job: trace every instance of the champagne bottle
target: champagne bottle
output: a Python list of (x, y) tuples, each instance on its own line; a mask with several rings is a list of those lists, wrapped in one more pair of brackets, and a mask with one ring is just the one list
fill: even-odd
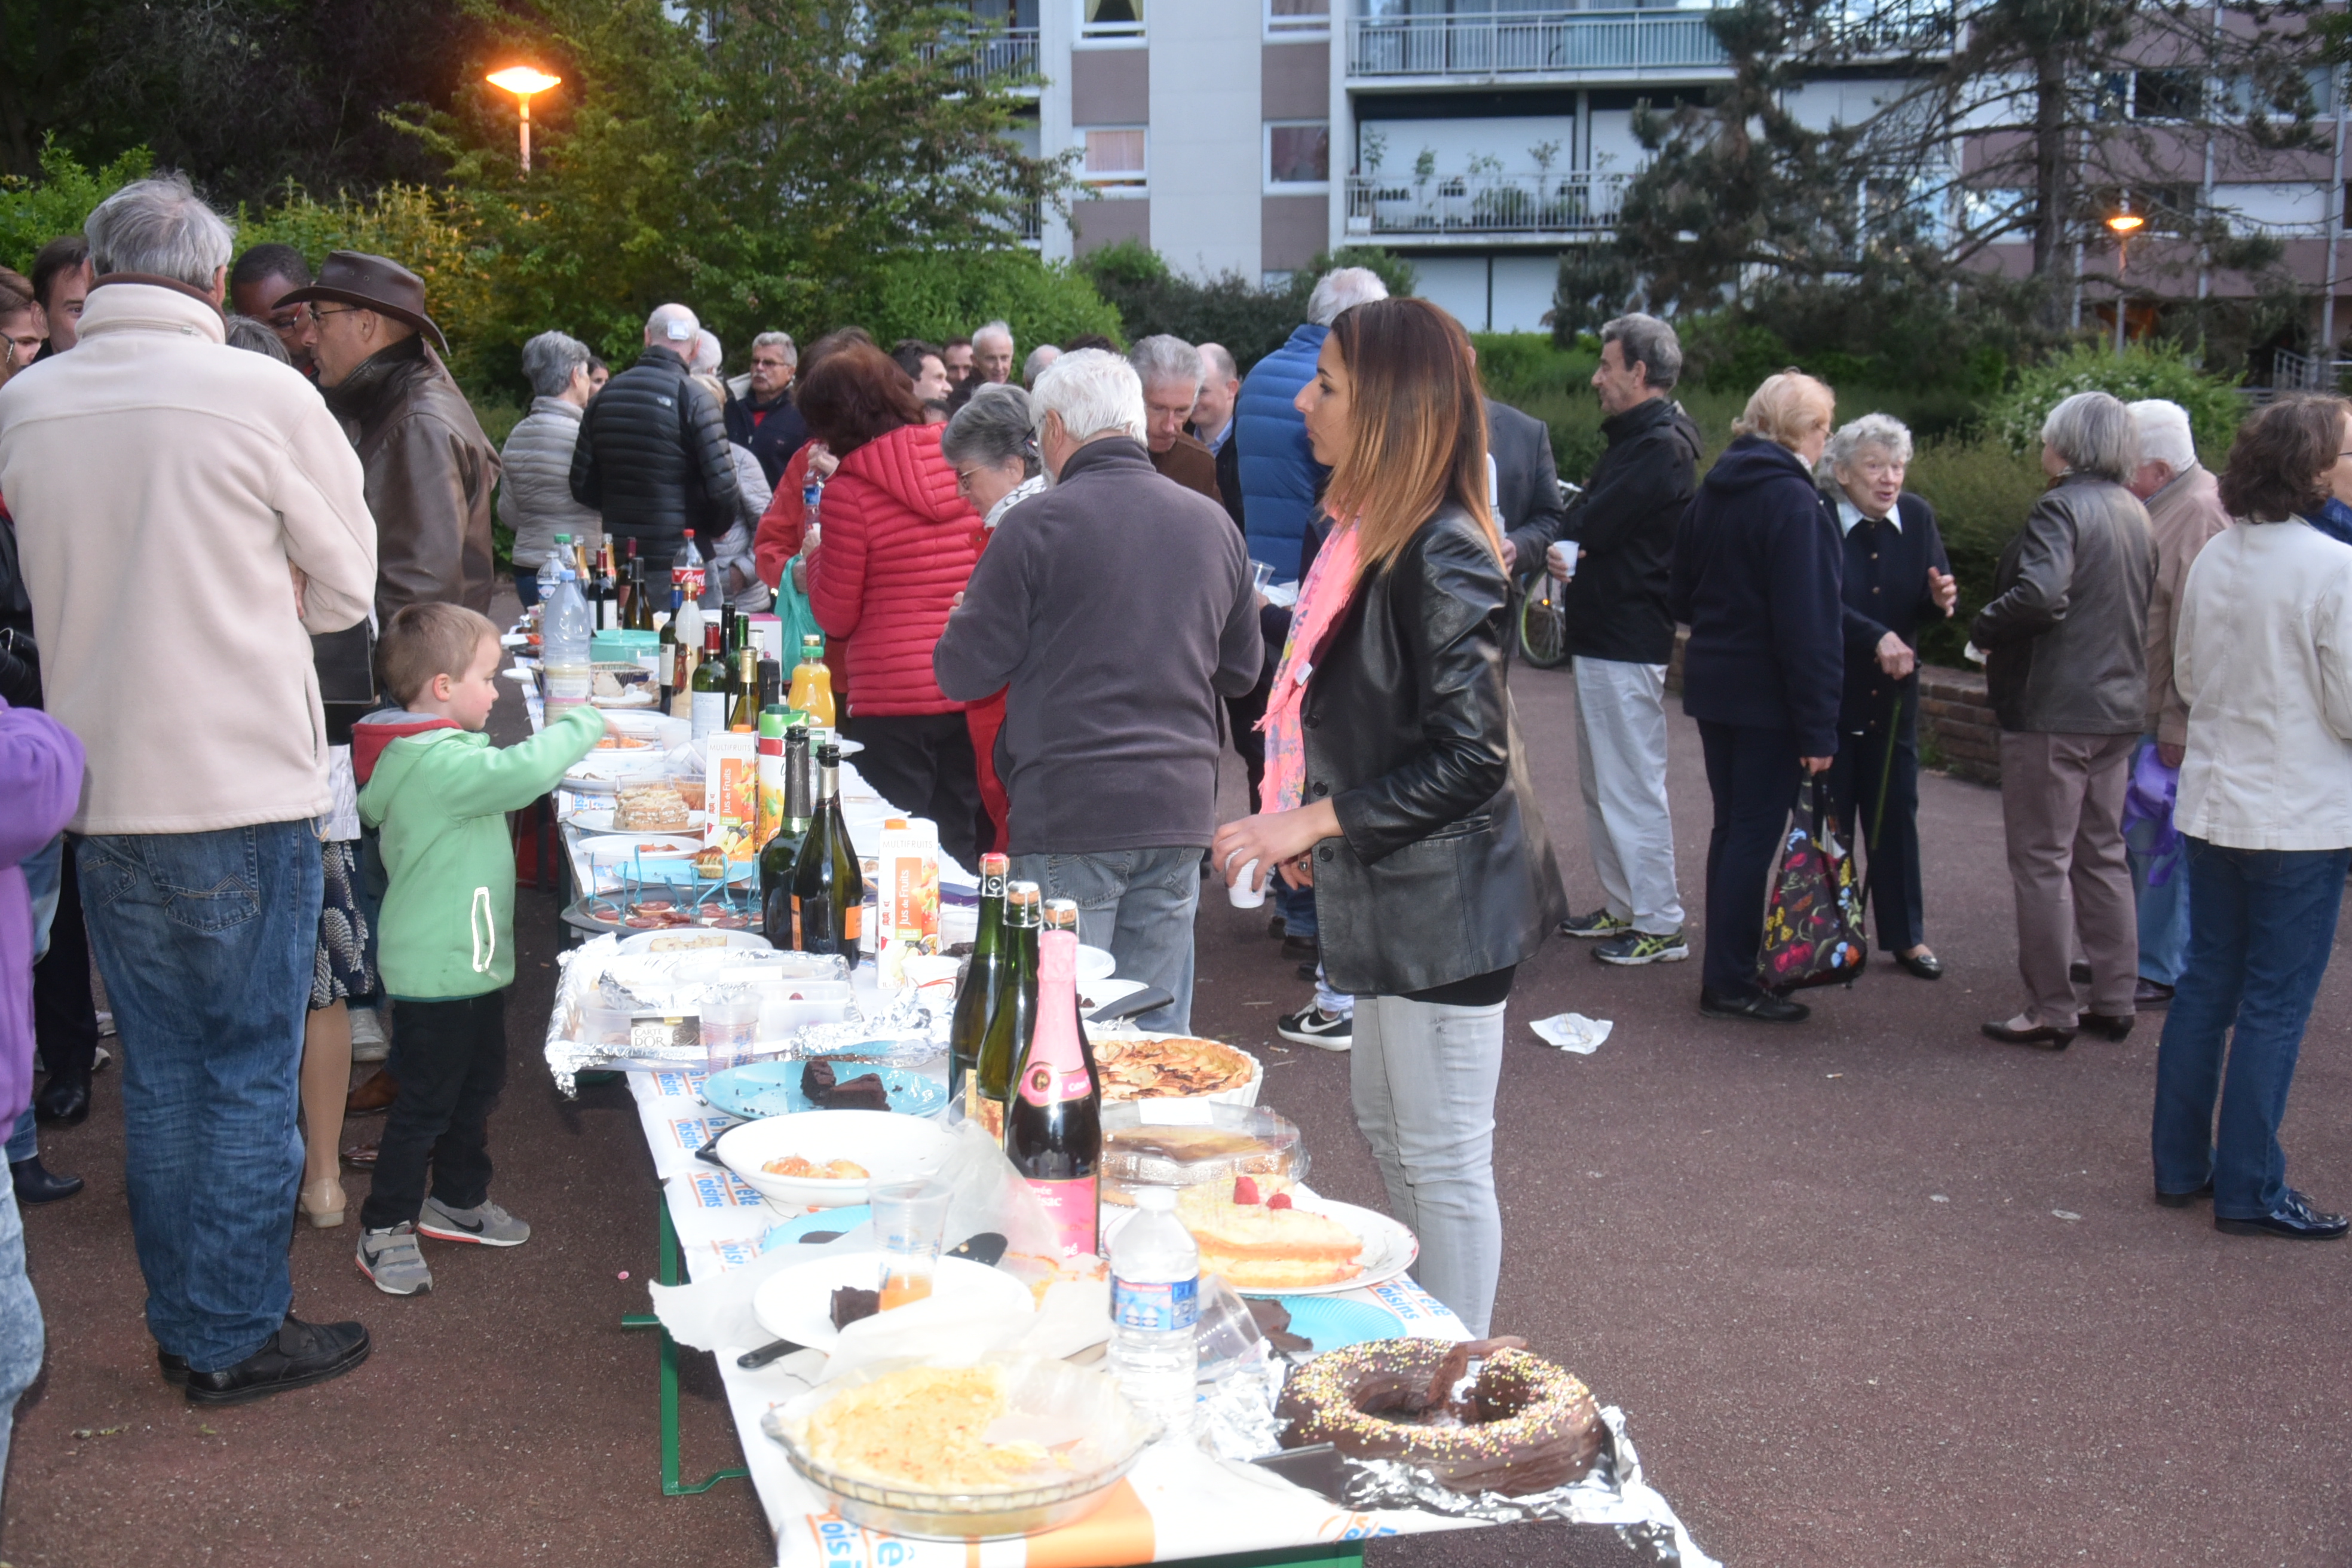
[(728, 713), (726, 672), (720, 647), (721, 631), (716, 624), (706, 627), (704, 654), (691, 679), (691, 737), (698, 739), (726, 730)]
[(759, 861), (762, 907), (762, 932), (775, 950), (784, 951), (797, 948), (793, 887), (800, 853), (812, 826), (814, 795), (809, 734), (804, 724), (793, 724), (785, 732), (785, 801), (782, 824), (763, 847)]
[(673, 585), (669, 595), (669, 615), (660, 628), (657, 638), (657, 667), (660, 677), (660, 710), (666, 714), (671, 713), (677, 692), (689, 678), (685, 660), (685, 650), (678, 633), (678, 615), (682, 601), (682, 592)]
[(736, 659), (737, 672), (732, 702), (727, 727), (730, 732), (757, 733), (759, 721), (757, 658), (755, 650), (748, 647), (739, 650)]
[(1015, 1068), (1024, 1053), (1031, 1036), (1037, 1002), (1037, 961), (1041, 896), (1036, 882), (1014, 881), (1007, 883), (1002, 963), (994, 998), (991, 1004), (976, 1075), (979, 1095), (1003, 1104), (1011, 1091)]
[[(1054, 899), (1044, 900), (1042, 924), (1043, 931), (1066, 931), (1075, 942), (1078, 940), (1079, 919), (1077, 903), (1073, 900)], [(1074, 983), (1071, 996), (1071, 1008), (1087, 1071), (1097, 1095), (1100, 1089), (1099, 1077), (1087, 1030), (1085, 1010)]]
[(810, 827), (794, 869), (793, 892), (798, 907), (798, 950), (845, 956), (853, 965), (858, 961), (865, 887), (861, 865), (848, 834), (838, 796), (839, 750), (830, 743), (818, 751), (818, 789)]
[(1064, 1258), (1091, 1257), (1097, 1249), (1097, 1170), (1102, 1148), (1100, 1092), (1086, 1059), (1085, 1036), (1076, 1025), (1076, 969), (1078, 943), (1074, 930), (1046, 930), (1040, 934), (1040, 964), (1035, 1024), (1026, 1059), (1006, 1106), (1004, 1148), (1007, 1158), (1027, 1183), (1055, 1225)]
[[(992, 1005), (1005, 965), (1005, 888), (1010, 860), (1005, 855), (991, 853), (982, 855), (980, 864), (981, 892), (978, 928), (959, 993), (950, 1026), (950, 1100), (962, 1098), (975, 1082)], [(975, 1108), (968, 1101), (967, 1115)]]
[(627, 546), (627, 603), (625, 626), (628, 629), (650, 632), (655, 630), (652, 601), (648, 598), (645, 564), (639, 555), (638, 542), (632, 538)]

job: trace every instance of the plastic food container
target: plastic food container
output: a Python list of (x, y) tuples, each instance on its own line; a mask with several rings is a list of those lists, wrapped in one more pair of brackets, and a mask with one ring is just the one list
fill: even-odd
[(1108, 1373), (1041, 1357), (998, 1354), (982, 1360), (1005, 1365), (1010, 1377), (1010, 1409), (1000, 1420), (1052, 1447), (1066, 1461), (1034, 1484), (959, 1494), (841, 1475), (813, 1459), (806, 1445), (810, 1419), (835, 1396), (911, 1363), (869, 1367), (823, 1385), (764, 1415), (761, 1428), (784, 1447), (792, 1466), (854, 1524), (911, 1538), (966, 1542), (1011, 1539), (1058, 1528), (1093, 1512), (1162, 1429), (1129, 1405)]
[(1101, 1197), (1106, 1203), (1132, 1204), (1131, 1189), (1145, 1185), (1180, 1188), (1231, 1180), (1240, 1175), (1273, 1175), (1301, 1183), (1306, 1177), (1309, 1162), (1296, 1125), (1271, 1109), (1198, 1100), (1150, 1100), (1107, 1103), (1102, 1110)]

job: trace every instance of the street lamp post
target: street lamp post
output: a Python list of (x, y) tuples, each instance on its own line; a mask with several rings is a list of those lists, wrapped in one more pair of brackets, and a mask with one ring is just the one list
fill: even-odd
[(520, 147), (521, 174), (528, 175), (531, 168), (530, 105), (530, 98), (559, 84), (562, 79), (526, 66), (516, 66), (489, 74), (486, 79), (492, 85), (517, 95), (520, 107)]
[(2126, 298), (2123, 287), (2128, 237), (2144, 226), (2146, 218), (2126, 209), (2110, 216), (2105, 222), (2116, 237), (2117, 245), (2117, 283), (2116, 345), (2115, 352), (2119, 358), (2125, 353)]

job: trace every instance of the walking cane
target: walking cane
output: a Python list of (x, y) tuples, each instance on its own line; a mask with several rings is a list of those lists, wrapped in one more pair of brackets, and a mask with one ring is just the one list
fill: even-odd
[[(1899, 690), (1894, 700), (1888, 720), (1888, 742), (1883, 763), (1880, 787), (1874, 801), (1870, 830), (1864, 840), (1874, 872), (1877, 852), (1876, 846), (1883, 822), (1886, 791), (1891, 782), (1892, 766), (1899, 740), (1899, 722), (1903, 701)], [(1866, 913), (1871, 893), (1870, 881), (1864, 879), (1859, 910)]]

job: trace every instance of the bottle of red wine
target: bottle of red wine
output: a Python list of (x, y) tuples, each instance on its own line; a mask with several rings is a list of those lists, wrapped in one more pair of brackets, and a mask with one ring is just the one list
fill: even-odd
[[(1002, 854), (983, 854), (980, 863), (981, 893), (978, 928), (959, 992), (950, 1031), (950, 1101), (961, 1100), (978, 1070), (990, 1016), (1006, 963), (1004, 917), (1009, 858)], [(967, 1115), (976, 1108), (967, 1104)]]
[[(1043, 931), (1065, 931), (1070, 933), (1074, 942), (1078, 940), (1078, 906), (1074, 900), (1052, 899), (1044, 901)], [(1074, 982), (1071, 1001), (1077, 1036), (1088, 1075), (1098, 1096), (1100, 1089), (1099, 1076), (1086, 1027), (1086, 1012)]]
[(1099, 1092), (1087, 1064), (1083, 1034), (1076, 1024), (1076, 937), (1073, 931), (1048, 930), (1039, 935), (1040, 973), (1036, 1020), (1028, 1053), (1006, 1110), (1004, 1145), (1006, 1156), (1039, 1199), (1055, 1226), (1064, 1258), (1091, 1257), (1097, 1249), (1097, 1173), (1102, 1143)]

